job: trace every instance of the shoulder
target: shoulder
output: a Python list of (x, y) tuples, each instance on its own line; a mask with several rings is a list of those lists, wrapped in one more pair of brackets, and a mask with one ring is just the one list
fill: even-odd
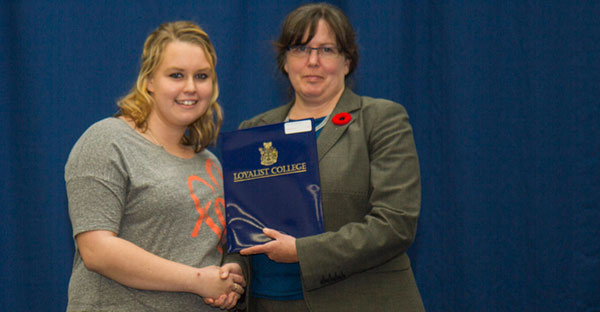
[(356, 117), (365, 118), (368, 120), (377, 120), (383, 118), (388, 118), (392, 116), (402, 115), (406, 115), (406, 109), (400, 104), (390, 100), (382, 98), (376, 98), (368, 96), (361, 96), (354, 93), (351, 89), (347, 88), (342, 95), (339, 102), (334, 110), (334, 114), (341, 112), (347, 112)]
[(128, 127), (125, 122), (116, 118), (112, 117), (108, 117), (97, 122), (91, 125), (82, 135), (76, 144), (81, 143), (79, 142), (93, 141), (97, 142), (114, 141), (116, 133), (122, 133), (124, 128), (125, 129)]
[(381, 117), (401, 115), (407, 115), (407, 112), (404, 106), (396, 102), (387, 99), (379, 98), (375, 98), (367, 96), (361, 96), (361, 108), (364, 113), (374, 117)]
[(115, 155), (119, 145), (122, 137), (122, 133), (130, 127), (127, 124), (117, 118), (109, 117), (92, 124), (81, 136), (74, 145), (69, 155), (66, 166), (67, 173), (74, 169), (93, 164), (98, 164), (107, 161), (107, 159), (112, 158), (110, 155)]
[(359, 123), (365, 133), (371, 140), (376, 141), (388, 135), (397, 135), (406, 131), (412, 131), (412, 127), (410, 123), (409, 116), (404, 106), (396, 102), (387, 99), (379, 98), (375, 98), (367, 96), (360, 96), (360, 110), (357, 117), (360, 121)]
[(242, 122), (239, 127), (241, 129), (262, 125), (271, 124), (275, 123), (282, 122), (289, 110), (292, 105), (288, 104), (267, 111)]
[(87, 151), (91, 150), (94, 152), (101, 152), (110, 146), (118, 143), (122, 136), (122, 135), (129, 127), (125, 122), (116, 118), (110, 117), (101, 120), (91, 125), (76, 142), (71, 153)]

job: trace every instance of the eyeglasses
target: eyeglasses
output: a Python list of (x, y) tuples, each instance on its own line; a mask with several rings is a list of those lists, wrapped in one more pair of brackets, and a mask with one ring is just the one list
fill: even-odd
[(324, 46), (313, 48), (314, 47), (309, 47), (305, 45), (296, 45), (287, 48), (288, 52), (289, 50), (290, 55), (299, 58), (304, 58), (309, 56), (313, 50), (317, 50), (317, 55), (323, 58), (331, 59), (336, 57), (340, 55), (341, 51), (338, 47), (332, 46)]

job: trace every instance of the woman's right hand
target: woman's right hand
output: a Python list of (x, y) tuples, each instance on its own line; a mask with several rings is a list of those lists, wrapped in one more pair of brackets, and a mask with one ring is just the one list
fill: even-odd
[(199, 279), (197, 294), (205, 298), (217, 298), (224, 294), (228, 294), (234, 292), (241, 294), (244, 292), (243, 287), (234, 282), (233, 276), (231, 275), (224, 279), (220, 276), (220, 267), (216, 266), (209, 266), (199, 269), (197, 276)]
[(234, 286), (235, 289), (227, 294), (223, 294), (218, 297), (204, 297), (204, 302), (209, 305), (223, 309), (229, 309), (233, 308), (241, 297), (244, 291), (246, 284), (240, 265), (236, 263), (228, 263), (223, 265), (220, 269), (220, 276), (221, 280), (225, 281), (230, 279), (238, 286)]

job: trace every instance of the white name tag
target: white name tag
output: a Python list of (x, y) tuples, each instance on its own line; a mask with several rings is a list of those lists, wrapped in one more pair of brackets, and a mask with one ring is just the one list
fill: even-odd
[(312, 125), (311, 120), (307, 119), (307, 120), (294, 121), (286, 122), (284, 125), (284, 130), (285, 134), (291, 134), (304, 132), (308, 132), (312, 130)]

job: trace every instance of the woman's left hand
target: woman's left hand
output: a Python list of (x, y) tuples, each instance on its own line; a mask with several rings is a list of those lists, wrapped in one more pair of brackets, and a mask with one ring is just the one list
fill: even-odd
[(263, 233), (274, 240), (264, 244), (242, 249), (240, 252), (241, 255), (266, 254), (270, 260), (282, 263), (293, 263), (298, 262), (298, 257), (296, 247), (296, 238), (272, 229), (264, 228)]

